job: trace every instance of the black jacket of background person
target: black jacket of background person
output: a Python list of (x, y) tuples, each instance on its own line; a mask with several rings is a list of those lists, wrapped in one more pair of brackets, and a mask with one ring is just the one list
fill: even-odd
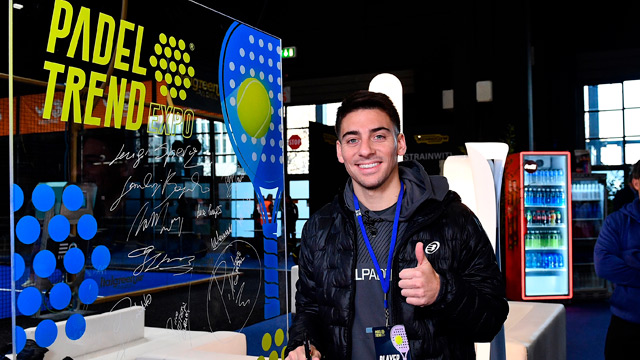
[[(505, 298), (504, 285), (492, 246), (478, 219), (462, 202), (456, 193), (449, 190), (445, 180), (445, 188), (440, 190), (441, 194), (427, 194), (421, 197), (419, 203), (410, 204), (411, 213), (401, 215), (408, 224), (402, 235), (398, 237), (391, 274), (398, 274), (402, 269), (416, 267), (415, 246), (419, 240), (426, 246), (434, 241), (439, 242), (440, 247), (435, 253), (425, 255), (440, 277), (441, 287), (435, 302), (429, 306), (417, 307), (408, 304), (400, 292), (397, 276), (392, 279), (389, 293), (390, 325), (404, 324), (410, 344), (411, 359), (475, 359), (474, 342), (490, 342), (500, 330), (508, 314), (508, 304)], [(302, 345), (306, 335), (326, 359), (350, 359), (353, 317), (355, 302), (355, 283), (354, 274), (357, 244), (357, 226), (352, 208), (344, 199), (349, 197), (341, 194), (311, 217), (303, 229), (299, 267), (300, 273), (295, 300), (297, 312), (289, 331), (287, 351)], [(410, 186), (426, 192), (433, 192), (432, 179), (443, 177), (429, 177), (418, 162), (402, 162), (400, 166), (400, 176), (408, 191)]]

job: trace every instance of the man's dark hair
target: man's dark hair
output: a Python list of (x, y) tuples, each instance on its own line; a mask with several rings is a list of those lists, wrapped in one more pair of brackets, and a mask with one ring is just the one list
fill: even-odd
[(640, 160), (634, 164), (632, 168), (632, 170), (630, 174), (629, 181), (630, 181), (633, 179), (640, 179)]
[(337, 111), (335, 126), (335, 132), (339, 139), (342, 121), (348, 114), (357, 110), (367, 109), (371, 110), (376, 109), (380, 110), (387, 114), (391, 120), (394, 126), (394, 130), (396, 135), (400, 133), (400, 118), (398, 112), (390, 98), (386, 95), (382, 93), (373, 92), (365, 90), (361, 90), (351, 94), (344, 99)]

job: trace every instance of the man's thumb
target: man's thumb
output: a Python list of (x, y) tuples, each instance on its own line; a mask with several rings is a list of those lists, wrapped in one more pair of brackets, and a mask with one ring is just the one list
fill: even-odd
[(415, 253), (418, 265), (419, 267), (425, 260), (424, 245), (421, 241), (417, 242), (415, 249)]

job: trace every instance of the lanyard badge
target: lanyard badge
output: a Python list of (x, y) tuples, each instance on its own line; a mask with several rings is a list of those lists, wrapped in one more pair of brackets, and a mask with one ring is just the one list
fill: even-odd
[(397, 237), (399, 219), (404, 189), (404, 185), (401, 181), (401, 187), (396, 206), (395, 214), (389, 252), (387, 264), (386, 277), (385, 277), (379, 264), (377, 258), (367, 235), (365, 227), (363, 222), (358, 200), (354, 191), (353, 198), (356, 216), (358, 220), (363, 238), (375, 267), (377, 273), (379, 278), (384, 295), (384, 302), (386, 325), (389, 326), (389, 310), (387, 298), (390, 286), (391, 269), (393, 254)]
[(375, 350), (376, 354), (376, 359), (393, 360), (411, 360), (410, 348), (405, 329), (403, 325), (396, 325), (390, 328), (389, 326), (373, 328)]

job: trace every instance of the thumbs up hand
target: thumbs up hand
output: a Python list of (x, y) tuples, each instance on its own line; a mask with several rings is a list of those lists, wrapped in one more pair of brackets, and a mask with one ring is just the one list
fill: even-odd
[(401, 294), (406, 297), (407, 303), (416, 306), (424, 306), (432, 304), (436, 299), (440, 289), (440, 278), (427, 259), (423, 250), (424, 246), (422, 242), (418, 242), (415, 249), (415, 253), (418, 264), (416, 268), (405, 268), (399, 274), (399, 285), (401, 289)]

